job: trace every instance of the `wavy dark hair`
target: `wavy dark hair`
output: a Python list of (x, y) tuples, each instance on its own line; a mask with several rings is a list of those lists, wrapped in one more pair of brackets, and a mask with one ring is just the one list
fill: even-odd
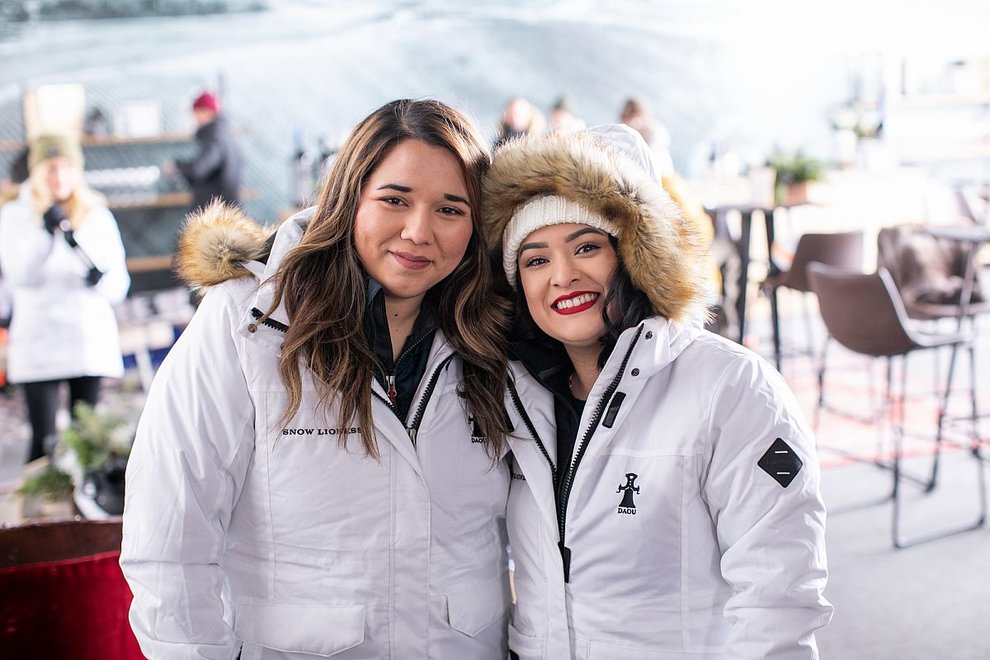
[[(634, 327), (646, 319), (655, 316), (648, 296), (633, 283), (618, 251), (618, 240), (610, 235), (609, 240), (616, 253), (618, 264), (609, 281), (609, 287), (603, 301), (602, 316), (606, 331), (600, 340), (602, 347), (598, 357), (598, 368), (602, 368), (613, 350), (620, 335), (629, 328)], [(527, 341), (557, 352), (565, 350), (562, 343), (546, 334), (536, 323), (529, 311), (522, 286), (521, 277), (517, 277), (516, 284), (513, 288), (514, 302), (512, 332), (514, 341)], [(615, 310), (611, 315), (608, 310)]]
[[(507, 367), (506, 331), (508, 324), (508, 302), (494, 294), (489, 256), (480, 239), (481, 180), (491, 162), (487, 143), (472, 121), (460, 112), (436, 100), (403, 100), (387, 103), (359, 123), (341, 149), (331, 167), (314, 216), (299, 243), (288, 252), (275, 277), (275, 293), (270, 314), (283, 300), (290, 319), (279, 362), (280, 375), (289, 395), (284, 421), (296, 414), (302, 401), (302, 366), (308, 367), (315, 376), (322, 410), (328, 411), (332, 403), (338, 403), (341, 425), (357, 421), (365, 451), (370, 457), (379, 458), (372, 416), (372, 383), (376, 362), (375, 353), (364, 332), (367, 280), (354, 243), (354, 221), (363, 184), (399, 142), (410, 139), (449, 150), (461, 165), (471, 207), (473, 233), (460, 265), (428, 293), (437, 300), (438, 325), (462, 363), (463, 374), (460, 389), (495, 461), (500, 456), (507, 429), (504, 407)], [(346, 444), (346, 435), (340, 435), (341, 446)]]

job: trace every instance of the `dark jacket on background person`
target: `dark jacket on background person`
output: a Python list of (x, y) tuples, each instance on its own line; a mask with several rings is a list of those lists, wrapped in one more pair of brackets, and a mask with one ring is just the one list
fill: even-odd
[(195, 137), (200, 146), (200, 151), (194, 159), (176, 162), (179, 171), (189, 184), (192, 190), (192, 208), (206, 207), (215, 197), (231, 204), (240, 204), (239, 193), (241, 170), (241, 156), (229, 123), (223, 116), (218, 116), (215, 120), (200, 127), (196, 132)]

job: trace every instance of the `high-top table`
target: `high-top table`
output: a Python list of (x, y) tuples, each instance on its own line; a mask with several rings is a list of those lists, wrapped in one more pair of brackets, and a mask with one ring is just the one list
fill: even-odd
[(777, 205), (745, 204), (725, 204), (706, 208), (706, 212), (711, 216), (717, 228), (729, 211), (737, 211), (741, 217), (740, 235), (736, 245), (740, 261), (740, 271), (738, 281), (738, 295), (735, 302), (738, 324), (738, 341), (741, 345), (745, 337), (746, 327), (746, 311), (748, 299), (749, 272), (753, 216), (756, 212), (764, 218), (770, 275), (778, 274), (780, 270), (772, 259), (772, 250), (775, 240), (773, 213)]

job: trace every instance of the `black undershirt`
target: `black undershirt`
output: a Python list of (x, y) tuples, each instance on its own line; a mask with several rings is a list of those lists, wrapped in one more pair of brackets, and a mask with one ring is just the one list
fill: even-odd
[(416, 391), (425, 373), (437, 326), (434, 302), (429, 294), (424, 298), (419, 314), (415, 320), (411, 336), (407, 338), (397, 361), (393, 361), (393, 349), (385, 307), (384, 292), (376, 280), (368, 279), (368, 304), (365, 317), (365, 331), (375, 353), (378, 365), (375, 371), (375, 377), (385, 390), (389, 389), (386, 376), (395, 375), (395, 395), (393, 407), (399, 419), (405, 423)]

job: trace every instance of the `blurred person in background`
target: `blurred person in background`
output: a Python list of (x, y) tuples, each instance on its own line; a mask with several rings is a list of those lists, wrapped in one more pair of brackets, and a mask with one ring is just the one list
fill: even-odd
[(527, 99), (523, 97), (515, 97), (508, 102), (504, 108), (502, 120), (499, 125), (495, 143), (496, 147), (514, 138), (524, 135), (541, 132), (546, 129), (546, 120), (540, 110)]
[(209, 92), (204, 92), (193, 101), (192, 110), (197, 127), (195, 138), (199, 145), (199, 153), (192, 159), (166, 162), (162, 173), (168, 178), (177, 170), (189, 185), (192, 191), (192, 210), (204, 207), (215, 199), (234, 205), (240, 204), (240, 189), (242, 158), (232, 129), (227, 119), (221, 112), (221, 105), (217, 96)]
[(565, 96), (560, 96), (554, 104), (549, 114), (549, 130), (553, 131), (562, 130), (580, 130), (586, 128), (586, 123), (575, 115), (572, 109), (572, 105), (569, 98)]
[(663, 123), (652, 116), (644, 99), (635, 96), (627, 99), (624, 103), (620, 113), (619, 122), (637, 130), (653, 153), (653, 158), (656, 169), (662, 176), (674, 172), (673, 160), (670, 152), (671, 140), (670, 132)]
[(118, 227), (102, 196), (88, 188), (83, 179), (83, 154), (77, 138), (58, 135), (41, 135), (31, 143), (28, 162), (30, 178), (21, 186), (17, 197), (0, 207), (0, 257), (5, 281), (13, 293), (13, 315), (10, 328), (7, 375), (11, 383), (23, 385), (32, 433), (29, 461), (43, 456), (57, 437), (56, 419), (62, 382), (68, 383), (70, 412), (79, 400), (96, 406), (102, 377), (119, 378), (123, 372), (117, 324), (112, 305), (125, 299), (130, 282)]

